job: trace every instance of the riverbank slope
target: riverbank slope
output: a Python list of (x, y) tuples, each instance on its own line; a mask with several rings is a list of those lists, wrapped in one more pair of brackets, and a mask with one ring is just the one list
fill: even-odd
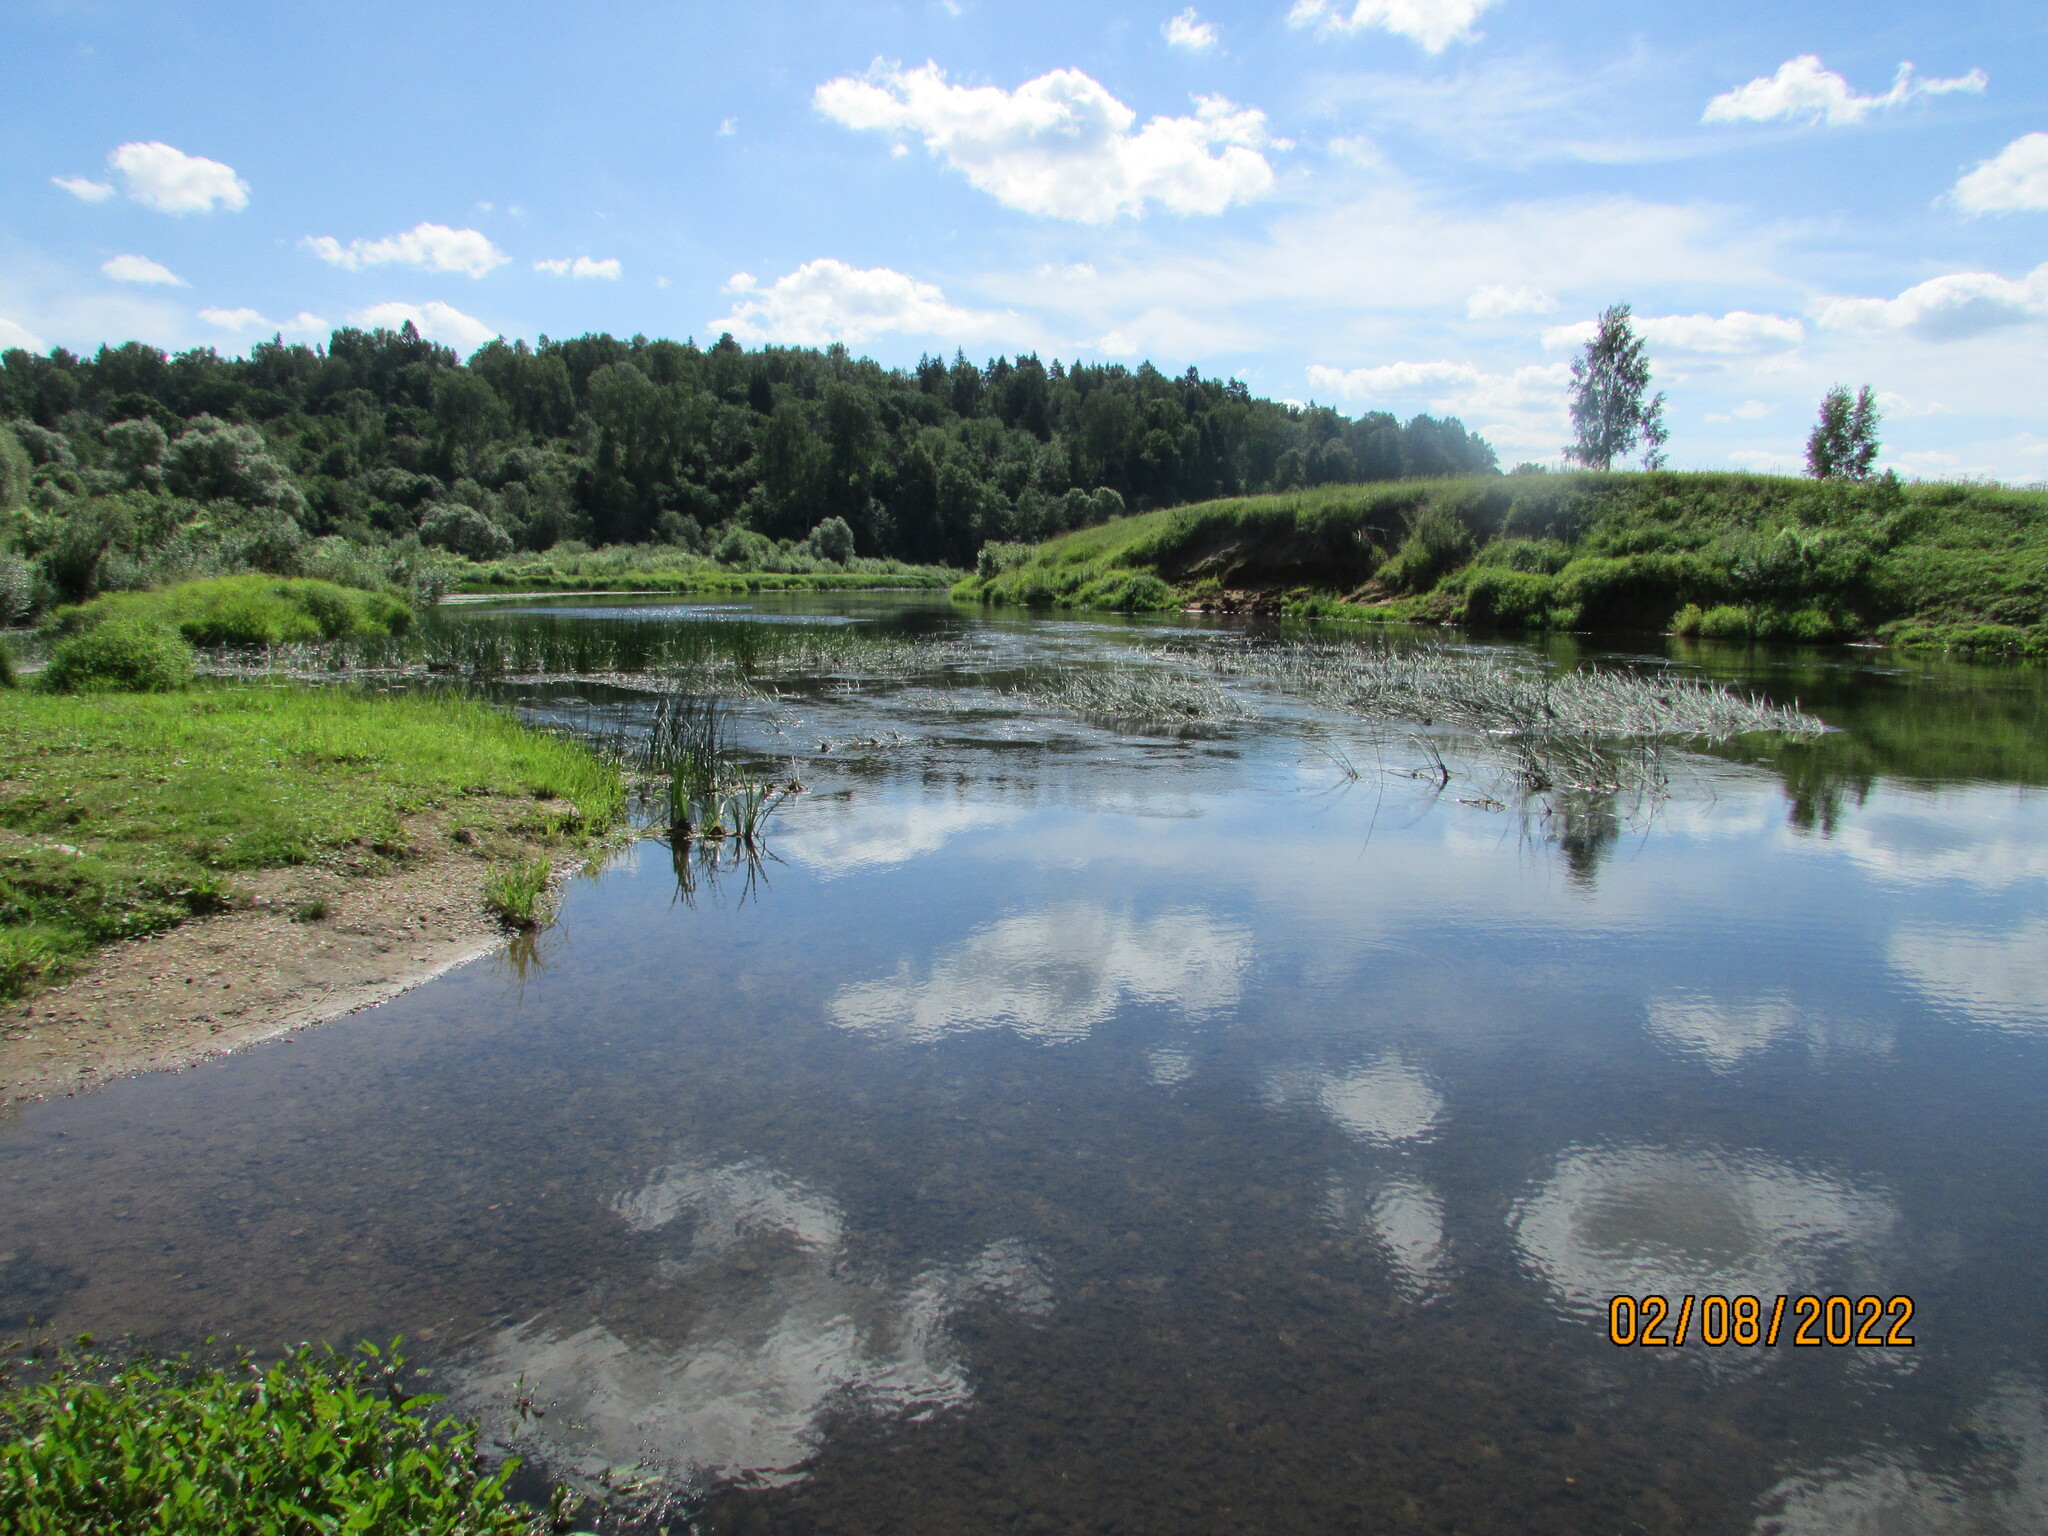
[(491, 871), (538, 857), (565, 866), (621, 818), (625, 796), (618, 774), (581, 746), (527, 729), (505, 714), (464, 699), (274, 686), (212, 686), (180, 694), (0, 695), (0, 1093), (4, 1101), (67, 1090), (121, 1073), (177, 1064), (378, 1001), (491, 947), (504, 933), (483, 899)]
[(1326, 487), (1285, 495), (1215, 501), (1132, 516), (1029, 547), (990, 547), (976, 573), (953, 588), (961, 600), (1140, 610), (1191, 607), (1393, 622), (1451, 623), (1502, 630), (1673, 631), (1715, 638), (1849, 639), (1870, 637), (1971, 649), (2048, 654), (2048, 492), (1971, 484), (1825, 483), (1789, 476), (1660, 472), (1541, 474)]

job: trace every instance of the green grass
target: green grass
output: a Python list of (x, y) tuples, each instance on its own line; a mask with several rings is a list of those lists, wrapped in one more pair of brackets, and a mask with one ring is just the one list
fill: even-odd
[(40, 1381), (0, 1393), (0, 1527), (17, 1536), (303, 1536), (346, 1532), (369, 1536), (521, 1536), (551, 1528), (548, 1519), (511, 1504), (504, 1487), (518, 1462), (485, 1472), (474, 1426), (431, 1416), (434, 1396), (405, 1396), (399, 1387), (403, 1358), (367, 1347), (353, 1358), (304, 1347), (267, 1369), (204, 1370), (187, 1360), (139, 1361), (116, 1369), (92, 1355), (62, 1355)]
[(155, 932), (228, 903), (234, 872), (303, 863), (353, 843), (399, 857), (403, 817), (477, 796), (570, 800), (578, 817), (557, 831), (581, 834), (607, 829), (623, 813), (624, 789), (616, 771), (578, 745), (530, 730), (502, 712), (453, 696), (379, 695), (312, 688), (202, 685), (183, 695), (0, 693), (0, 997), (55, 975), (94, 945)]
[(1515, 476), (1326, 487), (1296, 494), (1226, 500), (1150, 512), (1062, 536), (1023, 554), (1005, 551), (952, 589), (961, 600), (1088, 608), (1171, 608), (1228, 591), (1257, 591), (1295, 615), (1391, 622), (1448, 622), (1505, 630), (1668, 630), (1731, 638), (1829, 640), (1880, 633), (1898, 642), (2013, 654), (2048, 653), (2048, 493), (1972, 484), (1825, 483), (1785, 476), (1662, 472)]
[(61, 633), (78, 633), (112, 619), (175, 629), (194, 646), (257, 646), (293, 644), (358, 636), (402, 634), (412, 623), (412, 609), (397, 597), (317, 580), (273, 577), (253, 574), (186, 582), (151, 591), (106, 593), (85, 604), (59, 609), (52, 617)]
[(484, 905), (507, 926), (519, 929), (532, 929), (542, 925), (548, 914), (552, 884), (552, 864), (545, 856), (499, 865), (485, 878)]
[(193, 680), (195, 659), (192, 646), (176, 632), (161, 625), (119, 617), (66, 636), (53, 649), (48, 665), (36, 676), (37, 687), (49, 693), (174, 692), (184, 689)]
[(614, 546), (592, 551), (517, 555), (489, 563), (465, 562), (453, 568), (458, 590), (471, 593), (535, 591), (611, 591), (739, 595), (764, 591), (892, 589), (942, 589), (959, 575), (943, 567), (915, 566), (893, 560), (856, 558), (843, 566), (790, 551), (770, 555), (766, 564), (726, 565), (675, 546)]

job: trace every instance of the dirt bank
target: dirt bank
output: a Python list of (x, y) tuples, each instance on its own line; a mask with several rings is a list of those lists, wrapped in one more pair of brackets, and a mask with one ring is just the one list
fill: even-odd
[(548, 854), (559, 872), (581, 864), (588, 855), (493, 835), (484, 845), (459, 842), (435, 816), (421, 816), (406, 823), (407, 858), (394, 862), (364, 847), (318, 863), (239, 876), (237, 908), (153, 937), (106, 947), (72, 980), (0, 1009), (0, 1115), (27, 1100), (75, 1094), (123, 1075), (185, 1067), (291, 1030), (370, 1007), (497, 947), (507, 935), (482, 902), (484, 881), (491, 864), (510, 856)]

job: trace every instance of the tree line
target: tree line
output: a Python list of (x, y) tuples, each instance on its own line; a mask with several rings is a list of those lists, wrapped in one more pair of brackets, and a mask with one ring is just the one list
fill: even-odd
[(1128, 510), (1329, 483), (1497, 471), (1493, 449), (1454, 418), (1360, 416), (1254, 397), (1245, 383), (1122, 365), (924, 357), (914, 369), (889, 369), (843, 348), (743, 348), (728, 334), (709, 347), (642, 337), (490, 342), (466, 362), (407, 325), (402, 331), (337, 329), (324, 347), (270, 340), (239, 359), (201, 348), (172, 355), (134, 341), (86, 356), (10, 350), (0, 357), (0, 437), (0, 502), (46, 516), (112, 501), (126, 509), (110, 523), (176, 522), (209, 505), (276, 544), (335, 535), (368, 546), (416, 540), (480, 558), (558, 546), (661, 542), (707, 551), (735, 529), (774, 540), (802, 540), (827, 519), (843, 520), (859, 556), (967, 566), (986, 541), (1033, 541)]

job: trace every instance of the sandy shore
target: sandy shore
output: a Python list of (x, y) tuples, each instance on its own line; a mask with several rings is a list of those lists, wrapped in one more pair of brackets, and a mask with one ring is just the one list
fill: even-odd
[[(246, 904), (153, 937), (103, 948), (72, 980), (0, 1010), (0, 1114), (27, 1101), (81, 1093), (120, 1076), (183, 1068), (275, 1036), (374, 1006), (504, 944), (507, 933), (482, 904), (484, 880), (492, 863), (513, 853), (540, 853), (494, 837), (488, 849), (457, 843), (433, 817), (420, 817), (405, 829), (414, 854), (396, 865), (365, 849), (352, 849), (319, 864), (252, 873), (236, 879)], [(558, 870), (582, 864), (586, 854), (554, 852)]]

